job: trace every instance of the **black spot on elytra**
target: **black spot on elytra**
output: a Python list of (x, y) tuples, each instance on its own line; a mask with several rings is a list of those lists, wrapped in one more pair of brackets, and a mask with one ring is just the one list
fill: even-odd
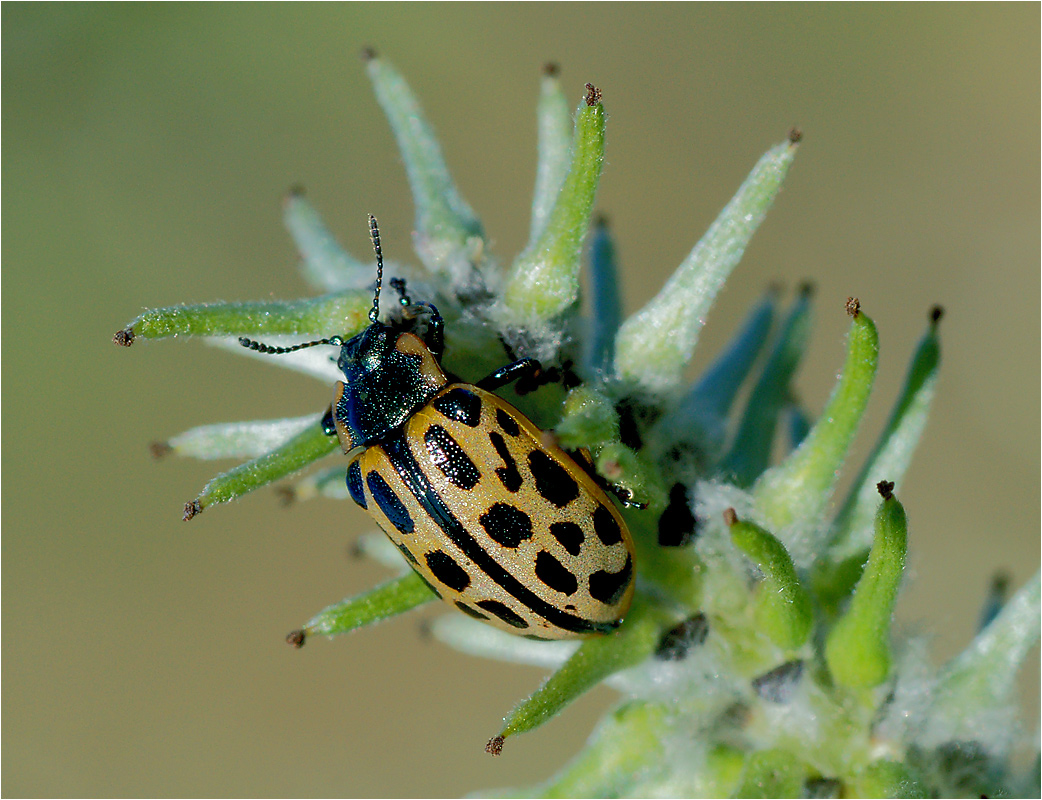
[(578, 587), (578, 582), (576, 576), (551, 554), (546, 551), (540, 551), (536, 557), (535, 566), (536, 577), (550, 588), (569, 596), (575, 593)]
[(621, 529), (615, 518), (605, 506), (599, 505), (593, 514), (593, 522), (595, 531), (598, 537), (605, 546), (610, 546), (622, 541)]
[(470, 578), (468, 574), (453, 558), (443, 551), (437, 550), (425, 553), (425, 560), (432, 573), (441, 583), (458, 592), (464, 591), (470, 584)]
[(593, 598), (607, 605), (615, 604), (621, 597), (629, 583), (632, 572), (632, 559), (628, 554), (625, 564), (618, 573), (612, 573), (602, 570), (597, 571), (591, 574), (589, 580), (590, 593)]
[(377, 471), (369, 471), (366, 476), (366, 482), (373, 497), (382, 511), (396, 530), (404, 534), (412, 533), (414, 529), (414, 524), (405, 506), (402, 502)]
[(483, 600), (476, 603), (477, 606), (495, 616), (504, 622), (516, 628), (522, 629), (528, 627), (528, 623), (511, 609), (499, 601), (493, 600)]
[(579, 495), (579, 486), (566, 469), (539, 450), (532, 450), (528, 457), (529, 466), (534, 478), (537, 491), (548, 501), (559, 508), (563, 508)]
[(508, 436), (515, 437), (520, 434), (520, 427), (514, 418), (500, 407), (496, 412), (496, 418), (499, 426)]
[(549, 528), (550, 534), (565, 548), (567, 552), (574, 556), (578, 555), (585, 537), (584, 533), (579, 525), (573, 522), (564, 521), (552, 523)]
[(705, 614), (699, 613), (685, 620), (666, 633), (661, 640), (655, 654), (658, 659), (676, 661), (684, 659), (691, 649), (703, 643), (708, 635), (709, 624)]
[(476, 427), (480, 420), (481, 401), (479, 397), (468, 390), (461, 388), (455, 388), (434, 400), (432, 404), (435, 409), (448, 418), (462, 423), (470, 427)]
[(530, 517), (524, 512), (512, 505), (504, 503), (495, 503), (488, 511), (480, 516), (479, 520), (488, 535), (491, 539), (504, 547), (515, 548), (532, 536), (532, 525)]
[(691, 511), (685, 487), (680, 483), (676, 483), (670, 488), (669, 501), (658, 522), (658, 542), (660, 546), (673, 547), (687, 545), (697, 534), (697, 521)]
[(505, 466), (496, 468), (495, 473), (507, 490), (514, 494), (520, 489), (523, 479), (517, 468), (515, 460), (511, 455), (502, 436), (497, 431), (490, 431), (489, 436), (492, 444), (497, 453), (504, 462)]
[(440, 425), (431, 425), (424, 434), (425, 446), (433, 462), (453, 485), (465, 490), (473, 489), (480, 479), (480, 472), (455, 439)]
[(487, 620), (488, 616), (465, 604), (460, 601), (455, 601), (455, 604), (458, 609), (468, 615), (476, 619)]
[(346, 483), (351, 497), (357, 505), (364, 509), (368, 507), (365, 499), (363, 483), (359, 462), (357, 459), (348, 466), (346, 476)]

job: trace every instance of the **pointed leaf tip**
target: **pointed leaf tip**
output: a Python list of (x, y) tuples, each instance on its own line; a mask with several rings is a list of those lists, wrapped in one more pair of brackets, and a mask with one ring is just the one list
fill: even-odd
[[(507, 330), (513, 327), (536, 327), (572, 308), (579, 296), (579, 275), (583, 242), (589, 228), (596, 192), (604, 161), (605, 115), (599, 92), (591, 84), (577, 111), (571, 140), (570, 161), (550, 208), (543, 219), (540, 211), (534, 215), (536, 237), (514, 261), (497, 309), (500, 330)], [(551, 180), (540, 181), (540, 196), (535, 199), (541, 204), (541, 198), (552, 195)]]
[(450, 174), (437, 138), (418, 101), (405, 79), (390, 63), (383, 59), (372, 58), (366, 62), (366, 70), (370, 77), (377, 100), (385, 113), (399, 148), (413, 195), (416, 211), (414, 243), (417, 251), (430, 271), (449, 277), (458, 290), (474, 282), (474, 271), (479, 259), (475, 251), (484, 240), (484, 232), (480, 220), (459, 192)]
[(875, 520), (875, 536), (869, 558), (847, 609), (826, 638), (825, 659), (830, 672), (838, 684), (854, 688), (871, 688), (884, 682), (890, 674), (891, 658), (890, 635), (893, 611), (904, 568), (907, 549), (907, 522), (902, 504), (891, 493), (893, 485), (883, 481), (879, 488), (885, 498), (879, 506)]
[(798, 563), (805, 564), (812, 556), (819, 543), (806, 536), (797, 549), (793, 523), (819, 519), (831, 496), (832, 490), (868, 403), (878, 364), (878, 335), (875, 325), (854, 297), (846, 302), (847, 313), (852, 317), (844, 366), (824, 409), (801, 445), (781, 463), (763, 473), (753, 487), (756, 504), (770, 525), (775, 528)]
[(485, 747), (485, 752), (495, 757), (501, 755), (505, 741), (503, 736), (498, 735), (491, 738), (487, 743)]
[(304, 636), (332, 636), (348, 632), (393, 617), (436, 599), (429, 586), (419, 574), (411, 570), (401, 576), (389, 580), (367, 591), (327, 607), (309, 620), (300, 633)]
[(647, 305), (624, 322), (616, 339), (615, 372), (620, 379), (655, 394), (668, 392), (677, 385), (695, 350), (700, 332), (713, 301), (729, 275), (738, 264), (753, 235), (763, 221), (779, 190), (795, 155), (795, 147), (787, 141), (772, 148), (760, 159), (734, 196), (663, 288)]

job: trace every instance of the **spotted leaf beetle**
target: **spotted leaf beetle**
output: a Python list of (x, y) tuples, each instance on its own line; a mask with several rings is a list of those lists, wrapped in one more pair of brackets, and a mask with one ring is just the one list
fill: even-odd
[(537, 639), (577, 638), (609, 632), (620, 624), (629, 607), (634, 589), (634, 548), (627, 525), (586, 462), (582, 463), (559, 446), (516, 408), (493, 391), (541, 369), (535, 359), (521, 359), (498, 369), (474, 385), (451, 381), (439, 364), (444, 350), (443, 319), (432, 303), (411, 303), (402, 280), (390, 281), (400, 297), (398, 313), (386, 323), (378, 321), (383, 262), (377, 221), (369, 215), (369, 226), (377, 262), (377, 281), (368, 327), (347, 341), (338, 336), (288, 347), (273, 347), (242, 337), (239, 344), (259, 352), (278, 354), (322, 344), (341, 347), (337, 363), (345, 378), (336, 382), (333, 401), (322, 423), (328, 435), (336, 434), (349, 461), (346, 481), (352, 499), (371, 515), (433, 592), (465, 613), (504, 630)]

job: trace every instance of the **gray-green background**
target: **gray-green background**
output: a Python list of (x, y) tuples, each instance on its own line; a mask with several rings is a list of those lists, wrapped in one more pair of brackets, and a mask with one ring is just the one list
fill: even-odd
[[(877, 389), (855, 456), (863, 457), (886, 417), (931, 303), (942, 302), (944, 363), (933, 419), (901, 493), (911, 521), (909, 576), (898, 614), (901, 627), (929, 635), (936, 657), (948, 657), (970, 638), (989, 576), (1003, 567), (1022, 583), (1039, 565), (1039, 5), (303, 5), (3, 5), (3, 13), (3, 515), (3, 795), (441, 795), (543, 778), (576, 751), (612, 692), (601, 688), (538, 732), (513, 740), (499, 761), (481, 751), (503, 713), (542, 679), (541, 671), (468, 659), (418, 635), (420, 613), (341, 639), (291, 651), (281, 637), (324, 605), (376, 583), (386, 572), (345, 554), (355, 535), (371, 527), (356, 509), (322, 500), (283, 510), (270, 489), (183, 525), (179, 511), (213, 472), (214, 465), (150, 459), (146, 444), (201, 423), (308, 413), (328, 403), (329, 387), (189, 342), (166, 341), (116, 349), (110, 335), (146, 307), (191, 301), (294, 297), (306, 292), (280, 219), (281, 195), (299, 181), (350, 250), (367, 255), (366, 212), (379, 215), (387, 254), (409, 260), (413, 209), (398, 156), (356, 53), (372, 43), (406, 74), (439, 134), (460, 190), (482, 216), (497, 253), (507, 262), (526, 239), (535, 150), (534, 105), (542, 62), (558, 60), (569, 95), (577, 102), (587, 80), (602, 88), (608, 117), (607, 157), (597, 206), (614, 221), (629, 311), (646, 301), (681, 260), (763, 151), (798, 123), (807, 134), (784, 190), (708, 320), (697, 362), (706, 363), (769, 281), (817, 282), (817, 328), (798, 385), (806, 406), (819, 411), (843, 358), (844, 299), (855, 294), (880, 327), (882, 357)], [(1037, 657), (1022, 679), (1028, 730), (1038, 725)]]

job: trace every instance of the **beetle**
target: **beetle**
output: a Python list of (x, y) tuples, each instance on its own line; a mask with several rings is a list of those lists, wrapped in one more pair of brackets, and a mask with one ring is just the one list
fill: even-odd
[(618, 627), (629, 607), (634, 589), (634, 545), (626, 523), (600, 483), (585, 450), (574, 457), (494, 391), (520, 378), (539, 373), (540, 363), (526, 358), (507, 364), (473, 385), (450, 379), (441, 366), (444, 344), (444, 321), (434, 304), (411, 302), (402, 279), (390, 281), (400, 298), (398, 310), (386, 323), (379, 320), (383, 264), (377, 220), (370, 214), (369, 227), (377, 262), (377, 280), (368, 326), (350, 339), (334, 337), (287, 347), (275, 347), (242, 337), (239, 344), (262, 353), (280, 354), (324, 343), (340, 347), (337, 363), (345, 378), (335, 383), (333, 401), (322, 422), (327, 435), (337, 435), (349, 463), (345, 480), (353, 501), (368, 512), (436, 595), (465, 613), (501, 629), (535, 639), (568, 639), (607, 633)]

